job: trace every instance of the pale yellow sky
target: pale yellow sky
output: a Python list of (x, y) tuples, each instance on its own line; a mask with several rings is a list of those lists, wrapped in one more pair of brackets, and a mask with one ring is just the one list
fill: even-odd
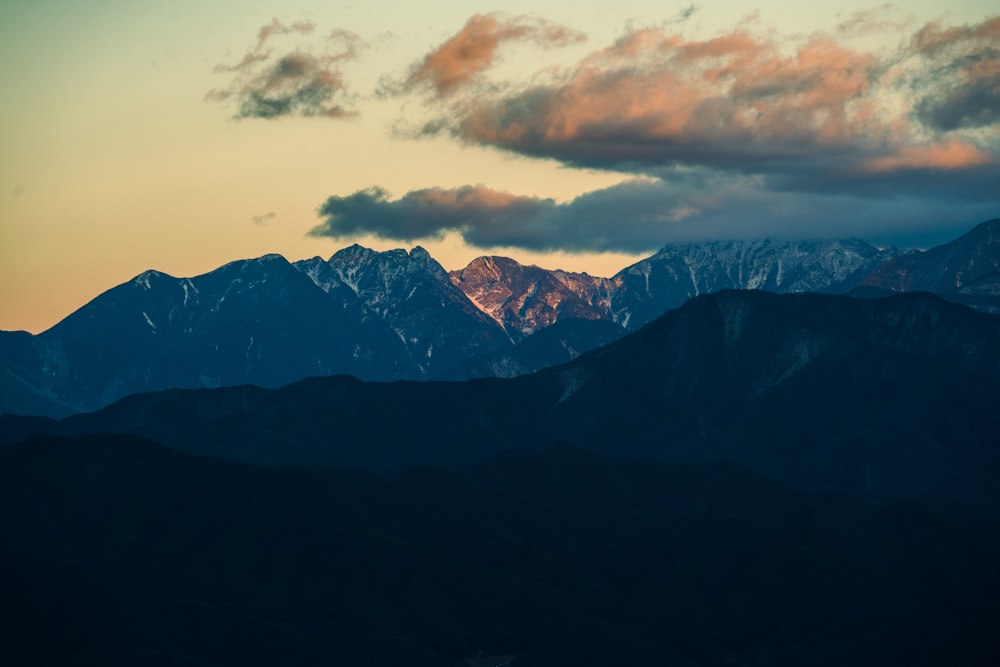
[[(624, 173), (570, 168), (554, 160), (519, 157), (492, 148), (461, 144), (447, 137), (417, 140), (394, 137), (391, 125), (419, 118), (425, 112), (418, 97), (378, 99), (372, 94), (383, 74), (397, 75), (457, 31), (472, 14), (500, 9), (516, 14), (537, 12), (536, 2), (455, 2), (419, 4), (398, 2), (151, 2), (46, 0), (3, 3), (0, 12), (0, 182), (0, 329), (43, 331), (98, 294), (151, 267), (180, 277), (200, 274), (235, 259), (277, 252), (292, 260), (318, 255), (325, 257), (354, 241), (379, 249), (412, 245), (364, 236), (337, 240), (306, 235), (319, 221), (316, 208), (328, 198), (379, 185), (398, 197), (414, 189), (473, 185), (564, 202), (635, 176)], [(311, 20), (324, 33), (336, 28), (354, 31), (369, 44), (357, 60), (341, 65), (359, 115), (353, 119), (301, 118), (233, 120), (231, 107), (204, 101), (209, 89), (226, 85), (227, 74), (213, 71), (218, 64), (233, 64), (254, 46), (258, 29), (275, 17), (285, 22)], [(569, 63), (608, 44), (632, 25), (658, 25), (674, 20), (690, 2), (547, 2), (542, 16), (587, 34), (587, 42), (545, 51), (528, 45), (512, 46), (497, 72), (535, 71), (548, 63)], [(793, 33), (827, 29), (856, 9), (875, 5), (855, 2), (819, 7), (784, 1), (756, 5), (738, 2), (701, 2), (684, 29), (692, 34), (712, 35), (756, 10), (765, 29)], [(440, 240), (417, 240), (448, 269), (458, 268), (480, 254), (506, 254), (524, 262), (608, 276), (643, 255), (620, 253), (532, 253), (516, 248), (472, 248), (453, 233)], [(897, 14), (921, 22), (944, 16), (936, 3), (902, 3)], [(991, 2), (967, 2), (947, 10), (955, 23), (989, 16)], [(890, 48), (898, 36), (887, 36), (884, 46)]]

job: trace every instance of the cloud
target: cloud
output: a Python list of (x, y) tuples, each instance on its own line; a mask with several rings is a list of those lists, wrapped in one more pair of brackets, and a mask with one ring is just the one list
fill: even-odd
[(456, 235), (474, 247), (542, 251), (647, 253), (670, 242), (712, 239), (858, 237), (880, 244), (940, 243), (961, 230), (941, 226), (944, 220), (963, 226), (998, 216), (1000, 206), (1000, 18), (953, 28), (930, 23), (904, 39), (895, 51), (877, 53), (855, 48), (849, 40), (879, 31), (899, 31), (908, 21), (890, 6), (850, 15), (833, 33), (820, 32), (791, 40), (758, 29), (752, 20), (709, 38), (691, 38), (681, 28), (694, 7), (663, 27), (628, 30), (620, 39), (583, 57), (570, 68), (528, 74), (521, 84), (483, 85), (504, 44), (517, 40), (555, 46), (579, 37), (538, 19), (477, 14), (455, 35), (416, 64), (393, 92), (421, 93), (428, 112), (417, 134), (449, 134), (465, 143), (495, 147), (508, 153), (557, 160), (570, 167), (603, 169), (633, 175), (629, 181), (564, 202), (500, 191), (482, 185), (414, 190), (396, 198), (379, 187), (329, 197), (318, 210), (322, 221), (309, 234), (340, 239), (366, 235), (406, 242)]
[(281, 35), (295, 33), (307, 34), (315, 31), (315, 23), (306, 21), (296, 22), (289, 25), (284, 24), (275, 17), (273, 17), (271, 22), (262, 26), (258, 33), (258, 37), (257, 50), (263, 47), (266, 41), (275, 35)]
[(412, 191), (394, 201), (386, 191), (377, 187), (362, 190), (348, 196), (332, 196), (318, 209), (325, 222), (311, 230), (310, 235), (339, 238), (359, 234), (372, 234), (382, 238), (411, 241), (416, 239), (440, 237), (449, 232), (458, 231), (475, 245), (487, 246), (500, 244), (510, 239), (517, 239), (515, 244), (530, 247), (531, 223), (542, 211), (555, 209), (554, 200), (520, 196), (479, 186), (467, 186), (457, 189), (434, 188)]
[(263, 226), (276, 219), (277, 215), (275, 211), (271, 211), (265, 214), (252, 216), (253, 223), (259, 226)]
[(872, 34), (883, 34), (897, 31), (912, 23), (912, 19), (903, 15), (899, 9), (890, 3), (886, 3), (875, 8), (859, 10), (854, 12), (837, 26), (836, 30), (837, 34), (843, 37), (860, 37)]
[(388, 86), (391, 92), (399, 93), (430, 88), (438, 97), (443, 97), (473, 83), (496, 62), (501, 45), (506, 42), (525, 41), (547, 48), (562, 46), (584, 40), (584, 34), (539, 18), (523, 16), (505, 17), (499, 13), (473, 15), (461, 30), (415, 64), (404, 82)]
[(906, 245), (921, 237), (929, 244), (946, 241), (960, 229), (939, 230), (936, 237), (927, 231), (948, 221), (964, 226), (996, 216), (997, 200), (925, 197), (918, 187), (912, 196), (871, 200), (862, 195), (771, 191), (760, 186), (758, 177), (734, 177), (703, 168), (678, 174), (671, 181), (637, 179), (585, 194), (567, 203), (497, 191), (480, 185), (449, 189), (419, 189), (394, 200), (381, 188), (372, 188), (349, 195), (331, 197), (318, 209), (323, 221), (309, 232), (314, 237), (346, 238), (369, 234), (383, 239), (408, 242), (457, 234), (467, 243), (478, 248), (518, 248), (535, 251), (648, 253), (670, 242), (771, 237), (793, 239), (858, 237), (881, 244)]
[(948, 141), (926, 146), (904, 146), (897, 154), (872, 159), (867, 165), (872, 172), (893, 172), (906, 169), (955, 170), (971, 167), (993, 164), (997, 158), (952, 136)]
[(364, 44), (360, 37), (348, 31), (334, 30), (322, 41), (317, 53), (297, 47), (276, 56), (267, 46), (278, 35), (310, 35), (316, 30), (312, 22), (300, 22), (287, 25), (275, 19), (260, 29), (256, 45), (236, 65), (219, 65), (215, 71), (234, 74), (229, 86), (212, 90), (205, 97), (210, 101), (235, 102), (235, 119), (255, 118), (272, 119), (289, 116), (343, 118), (355, 114), (343, 106), (347, 88), (337, 64), (356, 58), (359, 50)]
[(677, 22), (685, 22), (691, 18), (696, 13), (700, 10), (700, 6), (693, 3), (683, 8), (677, 13)]
[(612, 46), (588, 58), (559, 84), (530, 88), (512, 96), (475, 102), (451, 129), (462, 139), (529, 155), (552, 157), (577, 166), (637, 170), (679, 165), (753, 169), (775, 163), (811, 161), (817, 153), (833, 154), (860, 149), (862, 135), (877, 142), (888, 142), (893, 128), (880, 125), (868, 95), (876, 62), (874, 56), (845, 47), (826, 36), (815, 36), (788, 55), (778, 45), (741, 29), (703, 42), (648, 29), (631, 33)]

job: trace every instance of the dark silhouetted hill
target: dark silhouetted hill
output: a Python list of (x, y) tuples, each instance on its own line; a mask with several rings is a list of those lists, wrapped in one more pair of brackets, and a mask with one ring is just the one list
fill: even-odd
[(363, 471), (255, 467), (181, 454), (133, 436), (90, 436), (82, 438), (39, 437), (0, 448), (0, 563), (5, 583), (0, 605), (5, 620), (0, 655), (4, 664), (285, 665), (462, 665), (474, 655), (519, 654), (520, 665), (887, 665), (994, 665), (1000, 656), (997, 523), (906, 502), (874, 503), (841, 495), (798, 492), (734, 466), (635, 463), (564, 446), (533, 453), (510, 451), (462, 473), (416, 468), (390, 481)]

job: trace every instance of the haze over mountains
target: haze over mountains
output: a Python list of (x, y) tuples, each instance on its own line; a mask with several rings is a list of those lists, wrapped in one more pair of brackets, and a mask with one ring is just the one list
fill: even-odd
[[(179, 279), (151, 270), (99, 296), (44, 333), (0, 332), (0, 412), (56, 416), (96, 409), (132, 393), (177, 387), (212, 387), (248, 384), (274, 388), (306, 377), (345, 374), (376, 381), (516, 375), (565, 361), (639, 327), (696, 295), (727, 289), (759, 289), (776, 292), (845, 292), (853, 288), (888, 291), (927, 289), (989, 309), (1000, 292), (998, 221), (984, 223), (952, 243), (919, 254), (879, 249), (860, 241), (800, 242), (758, 241), (672, 245), (607, 279), (525, 265), (504, 257), (482, 257), (450, 275), (421, 248), (378, 252), (353, 245), (324, 260), (317, 258), (291, 263), (276, 255), (234, 262), (202, 276)], [(526, 341), (557, 323), (562, 326), (525, 346)], [(931, 283), (919, 276), (948, 276)], [(600, 327), (582, 320), (606, 322)]]

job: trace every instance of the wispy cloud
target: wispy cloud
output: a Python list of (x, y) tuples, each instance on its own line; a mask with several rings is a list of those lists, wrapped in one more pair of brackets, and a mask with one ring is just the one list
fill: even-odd
[(270, 119), (291, 116), (342, 118), (355, 114), (343, 105), (347, 88), (338, 64), (356, 58), (364, 43), (357, 34), (343, 30), (334, 30), (319, 40), (319, 46), (308, 49), (298, 43), (277, 56), (269, 45), (275, 37), (288, 35), (299, 37), (313, 34), (316, 29), (312, 22), (283, 23), (275, 19), (260, 29), (256, 45), (235, 65), (219, 65), (215, 71), (232, 74), (228, 87), (212, 89), (205, 98), (211, 101), (236, 103), (235, 119), (259, 118)]
[(253, 223), (259, 226), (263, 226), (276, 219), (277, 215), (275, 211), (271, 211), (261, 215), (256, 215), (252, 216)]
[(836, 32), (840, 37), (858, 37), (875, 34), (895, 33), (911, 24), (914, 20), (890, 2), (877, 7), (859, 10), (852, 13), (837, 25)]
[(482, 73), (494, 65), (498, 58), (501, 46), (505, 43), (515, 41), (529, 42), (545, 48), (557, 47), (585, 40), (583, 33), (536, 17), (512, 16), (494, 13), (473, 15), (459, 32), (447, 40), (414, 65), (406, 78), (400, 82), (386, 82), (386, 91), (397, 94), (417, 90), (429, 90), (439, 97), (447, 96), (459, 89), (476, 82)]

